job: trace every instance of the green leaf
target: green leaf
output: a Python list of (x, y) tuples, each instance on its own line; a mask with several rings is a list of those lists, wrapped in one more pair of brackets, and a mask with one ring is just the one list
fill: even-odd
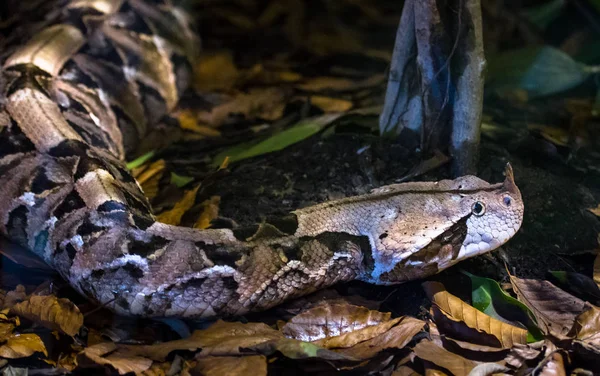
[(149, 160), (155, 155), (155, 151), (151, 151), (139, 157), (132, 161), (127, 163), (126, 167), (130, 170), (141, 166)]
[(591, 74), (585, 65), (577, 62), (564, 52), (549, 46), (531, 47), (509, 51), (491, 59), (487, 79), (488, 89), (495, 91), (514, 90), (518, 89), (525, 90), (531, 98), (539, 97), (554, 94), (574, 87), (582, 83)]
[(230, 163), (272, 152), (281, 150), (289, 146), (299, 142), (315, 134), (334, 121), (342, 115), (341, 113), (332, 113), (313, 118), (307, 119), (298, 123), (292, 127), (282, 131), (258, 143), (248, 143), (237, 145), (218, 154), (213, 160), (212, 165), (217, 167), (228, 155)]
[(184, 186), (190, 182), (194, 180), (194, 178), (185, 176), (182, 176), (175, 173), (171, 173), (171, 183), (175, 184), (178, 188), (180, 188)]
[(532, 23), (541, 29), (545, 29), (548, 25), (558, 17), (566, 4), (566, 0), (552, 0), (548, 2), (538, 6), (531, 7), (523, 11), (522, 15), (526, 18)]
[(534, 342), (543, 339), (543, 335), (539, 329), (532, 313), (527, 306), (506, 293), (497, 282), (491, 279), (477, 276), (462, 270), (462, 273), (466, 275), (471, 279), (472, 285), (472, 305), (480, 311), (494, 318), (504, 321), (517, 321), (523, 324), (528, 330), (528, 342)]

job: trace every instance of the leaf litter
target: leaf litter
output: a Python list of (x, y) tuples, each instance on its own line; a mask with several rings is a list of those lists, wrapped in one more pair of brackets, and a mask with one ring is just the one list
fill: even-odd
[[(510, 277), (514, 292), (512, 296), (495, 281), (469, 275), (473, 284), (472, 305), (445, 290), (443, 285), (430, 282), (424, 285), (432, 301), (431, 311), (418, 318), (366, 308), (338, 300), (296, 309), (292, 317), (279, 323), (218, 321), (198, 330), (181, 321), (191, 335), (173, 339), (174, 325), (122, 322), (124, 329), (115, 327), (119, 319), (104, 311), (87, 310), (89, 303), (50, 295), (29, 295), (33, 288), (21, 286), (2, 294), (4, 310), (0, 312), (0, 357), (10, 359), (24, 358), (41, 360), (67, 371), (105, 366), (120, 374), (132, 373), (149, 375), (186, 374), (224, 375), (266, 374), (285, 363), (304, 371), (376, 373), (399, 375), (441, 374), (472, 375), (501, 373), (512, 374), (565, 374), (576, 365), (588, 371), (600, 372), (594, 360), (600, 358), (600, 310), (590, 278), (569, 272), (553, 273), (570, 293), (547, 281)], [(329, 70), (315, 75), (305, 65), (290, 58), (294, 52), (280, 54), (271, 61), (257, 61), (253, 55), (242, 61), (232, 51), (220, 49), (205, 52), (195, 75), (195, 89), (204, 103), (198, 108), (182, 106), (176, 114), (185, 133), (184, 141), (199, 143), (206, 139), (216, 140), (226, 147), (207, 151), (209, 167), (199, 174), (186, 169), (173, 171), (168, 150), (151, 150), (128, 164), (147, 195), (159, 209), (158, 216), (164, 222), (180, 225), (195, 208), (195, 217), (187, 221), (195, 227), (206, 228), (219, 218), (220, 196), (204, 192), (206, 176), (226, 160), (235, 163), (284, 149), (337, 125), (361, 112), (372, 117), (386, 75), (365, 73), (358, 69), (332, 63)], [(368, 2), (359, 0), (327, 5), (323, 17), (305, 20), (305, 6), (301, 1), (272, 2), (265, 8), (255, 8), (245, 1), (249, 15), (232, 11), (224, 4), (216, 4), (210, 16), (251, 32), (263, 32), (284, 17), (284, 33), (294, 47), (322, 57), (341, 52), (367, 56), (371, 62), (389, 62), (390, 48), (378, 49), (358, 36), (336, 12), (345, 7), (360, 9), (369, 20), (392, 28), (400, 17), (386, 14)], [(490, 68), (489, 88), (496, 94), (517, 98), (522, 105), (536, 98), (558, 93), (582, 84), (593, 72), (592, 67), (551, 46), (505, 52)], [(577, 123), (558, 126), (532, 122), (525, 129), (557, 147), (575, 148), (584, 131)], [(542, 10), (532, 8), (526, 15), (543, 29), (550, 21), (540, 18)], [(593, 282), (600, 284), (600, 255), (594, 266)], [(577, 110), (583, 123), (592, 116), (592, 106), (587, 111)], [(4, 368), (4, 374), (25, 372), (9, 365)], [(228, 27), (214, 28), (215, 32), (229, 32)], [(291, 121), (279, 122), (292, 111)], [(555, 2), (552, 13), (563, 8)], [(98, 315), (111, 322), (109, 329)], [(588, 208), (596, 216), (599, 208)], [(57, 338), (62, 346), (56, 354)], [(435, 166), (446, 159), (436, 158)], [(560, 79), (547, 80), (549, 74)]]

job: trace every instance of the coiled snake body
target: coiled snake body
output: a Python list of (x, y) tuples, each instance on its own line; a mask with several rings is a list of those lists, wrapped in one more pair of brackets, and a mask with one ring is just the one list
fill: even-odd
[(122, 314), (153, 317), (168, 316), (199, 318), (237, 315), (266, 308), (339, 282), (357, 279), (380, 284), (392, 284), (433, 274), (467, 257), (492, 250), (507, 241), (521, 227), (523, 204), (509, 166), (505, 182), (492, 185), (473, 176), (431, 183), (408, 183), (382, 187), (367, 195), (347, 198), (298, 210), (274, 224), (262, 223), (253, 233), (228, 229), (197, 230), (157, 223), (142, 190), (124, 166), (125, 156), (176, 104), (188, 81), (198, 44), (182, 12), (163, 0), (73, 0), (64, 2), (61, 14), (5, 59), (2, 72), (3, 91), (0, 112), (0, 233), (41, 256), (82, 294)]

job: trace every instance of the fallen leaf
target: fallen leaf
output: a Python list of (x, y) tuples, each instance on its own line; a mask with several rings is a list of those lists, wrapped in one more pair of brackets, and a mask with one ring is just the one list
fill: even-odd
[(527, 342), (534, 342), (543, 339), (543, 335), (537, 326), (535, 321), (535, 317), (528, 307), (516, 299), (506, 293), (496, 281), (488, 278), (479, 277), (467, 272), (462, 271), (471, 279), (472, 287), (472, 305), (482, 312), (496, 319), (507, 322), (519, 322), (525, 326), (529, 331), (528, 335), (532, 338)]
[[(486, 78), (486, 84), (492, 91), (525, 90), (530, 98), (544, 96), (560, 92), (581, 84), (590, 74), (584, 65), (579, 63), (562, 51), (556, 48), (548, 46), (527, 47), (502, 53), (502, 55), (490, 59), (489, 69)], [(549, 81), (548, 77), (555, 78)]]
[(415, 346), (413, 350), (417, 357), (435, 364), (436, 365), (449, 371), (454, 375), (468, 375), (471, 370), (476, 366), (476, 363), (451, 352), (441, 347), (429, 340), (423, 340)]
[(177, 118), (179, 122), (180, 127), (185, 130), (189, 131), (202, 136), (211, 137), (219, 137), (221, 134), (221, 132), (213, 128), (213, 127), (198, 123), (198, 115), (196, 112), (189, 110), (183, 110), (178, 114)]
[(196, 65), (194, 81), (194, 85), (197, 90), (209, 92), (224, 89), (230, 89), (234, 87), (240, 73), (237, 68), (234, 62), (232, 53), (229, 51), (204, 52)]
[[(544, 352), (534, 348), (528, 345), (517, 344), (511, 348), (509, 353), (505, 358), (506, 364), (510, 366), (514, 369), (519, 370), (527, 369), (529, 363), (536, 363), (535, 360), (540, 360), (544, 356)], [(520, 374), (529, 374), (529, 372), (524, 372)]]
[(28, 357), (37, 352), (42, 352), (46, 357), (48, 354), (44, 344), (40, 337), (36, 334), (12, 334), (0, 347), (0, 357), (12, 359)]
[(208, 125), (212, 128), (216, 128), (227, 122), (233, 116), (237, 117), (242, 116), (247, 120), (262, 119), (272, 121), (281, 118), (288, 96), (288, 92), (280, 88), (272, 87), (268, 88), (255, 88), (248, 91), (248, 93), (239, 93), (234, 96), (222, 96), (221, 103), (217, 104), (209, 111), (201, 111), (197, 113), (196, 120), (199, 123)]
[(323, 96), (311, 96), (310, 101), (314, 106), (318, 107), (325, 112), (344, 112), (350, 110), (353, 106), (353, 102), (346, 100)]
[(536, 317), (541, 330), (545, 333), (554, 336), (559, 339), (569, 339), (568, 333), (572, 328), (576, 318), (584, 309), (585, 303), (579, 299), (559, 288), (547, 281), (528, 279), (520, 279), (514, 276), (510, 276), (512, 286), (520, 301), (527, 305)]
[(210, 199), (206, 200), (201, 203), (201, 213), (193, 227), (200, 229), (205, 229), (210, 226), (212, 221), (218, 217), (220, 200), (220, 196), (212, 196)]
[(536, 372), (536, 375), (545, 376), (566, 376), (565, 366), (564, 361), (563, 355), (559, 352), (555, 352), (548, 356), (541, 364), (536, 367), (539, 371), (539, 373)]
[(346, 78), (334, 77), (318, 77), (309, 79), (303, 83), (296, 85), (299, 89), (312, 92), (331, 91), (335, 91), (339, 92), (357, 90), (376, 86), (384, 82), (386, 78), (383, 74), (379, 74), (377, 75), (373, 75), (366, 79), (362, 80), (351, 80)]
[[(448, 316), (455, 321), (459, 321), (463, 322), (470, 328), (486, 334), (494, 336), (502, 347), (511, 347), (516, 343), (526, 343), (527, 335), (527, 331), (521, 328), (516, 327), (493, 318), (479, 311), (466, 303), (457, 297), (447, 292), (442, 284), (435, 282), (425, 282), (423, 285), (426, 292), (430, 299), (440, 311)], [(442, 327), (438, 322), (438, 326), (442, 332)], [(438, 314), (435, 322), (441, 316)], [(454, 338), (461, 338), (459, 336)]]
[(182, 199), (176, 203), (174, 207), (170, 210), (160, 213), (157, 217), (158, 221), (166, 224), (175, 225), (179, 225), (184, 214), (190, 209), (194, 206), (197, 192), (200, 186), (198, 184), (194, 189), (186, 191)]
[(155, 151), (151, 151), (146, 153), (132, 161), (127, 163), (126, 167), (130, 170), (132, 170), (141, 166), (147, 162), (149, 160), (155, 155)]
[(510, 371), (510, 369), (503, 365), (491, 362), (487, 363), (477, 364), (469, 373), (468, 376), (490, 376), (496, 374), (504, 373)]
[(343, 349), (336, 349), (336, 352), (358, 359), (367, 359), (372, 358), (379, 353), (387, 349), (402, 349), (422, 330), (425, 325), (424, 321), (414, 318), (405, 316), (393, 327), (387, 331), (369, 340), (357, 344), (349, 348)]
[(595, 215), (599, 217), (600, 217), (600, 203), (597, 207), (593, 208), (589, 208), (588, 210)]
[(589, 309), (577, 316), (575, 326), (573, 327), (573, 331), (577, 339), (584, 342), (589, 345), (594, 346), (600, 354), (600, 310), (598, 307), (590, 305)]
[(132, 171), (134, 177), (138, 182), (141, 186), (143, 190), (146, 197), (151, 200), (158, 194), (159, 188), (159, 182), (162, 177), (166, 167), (165, 159), (161, 159), (156, 161), (155, 161), (148, 166), (138, 167)]
[[(390, 322), (391, 313), (385, 313), (349, 304), (331, 304), (325, 303), (303, 312), (291, 319), (282, 329), (283, 334), (287, 337), (308, 342), (319, 341), (323, 344), (323, 340), (330, 339), (355, 332), (370, 327), (375, 327), (382, 323)], [(360, 341), (351, 344), (351, 346)]]
[(57, 330), (71, 336), (75, 336), (83, 325), (83, 316), (76, 305), (69, 300), (64, 298), (59, 299), (53, 295), (44, 296), (36, 295), (32, 295), (29, 299), (15, 305), (11, 308), (11, 312), (19, 316), (24, 317), (34, 322), (52, 330)]
[(3, 304), (3, 308), (12, 308), (14, 305), (27, 299), (27, 295), (26, 291), (25, 286), (21, 285), (17, 285), (15, 290), (7, 292), (4, 298)]
[(131, 353), (158, 361), (164, 361), (171, 351), (182, 350), (194, 351), (202, 347), (201, 356), (217, 356), (240, 355), (240, 348), (247, 348), (260, 343), (283, 338), (283, 334), (276, 330), (262, 323), (252, 323), (244, 324), (237, 322), (226, 322), (219, 320), (208, 328), (204, 330), (195, 330), (190, 337), (178, 340), (171, 341), (153, 345), (145, 345), (141, 346), (133, 345), (120, 345), (119, 347), (125, 349)]
[(121, 375), (124, 375), (131, 372), (138, 374), (149, 369), (152, 364), (152, 360), (126, 352), (122, 352), (118, 346), (111, 342), (106, 342), (98, 344), (85, 348), (83, 354), (96, 363), (103, 365), (109, 365), (116, 369)]
[(324, 348), (313, 343), (301, 341), (289, 338), (282, 338), (274, 340), (260, 343), (250, 347), (247, 349), (266, 355), (271, 355), (277, 352), (279, 352), (289, 359), (299, 359), (316, 358), (333, 361), (357, 361), (359, 360), (350, 356)]
[(202, 358), (198, 358), (196, 366), (194, 370), (205, 376), (246, 376), (244, 375), (261, 376), (267, 376), (267, 364), (266, 357), (262, 355), (250, 355), (252, 356), (226, 357), (218, 357), (210, 356)]
[(307, 119), (256, 144), (249, 144), (237, 145), (218, 154), (211, 163), (215, 166), (220, 165), (227, 156), (230, 163), (272, 152), (281, 150), (291, 145), (301, 141), (315, 134), (344, 114), (338, 113), (333, 114), (328, 114), (313, 118)]

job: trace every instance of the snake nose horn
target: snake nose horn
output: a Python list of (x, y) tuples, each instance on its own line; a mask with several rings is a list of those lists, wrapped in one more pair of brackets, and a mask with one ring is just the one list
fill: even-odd
[(512, 167), (510, 163), (507, 163), (507, 164), (505, 168), (505, 180), (503, 184), (504, 189), (509, 192), (514, 193), (519, 193), (519, 191), (515, 183), (514, 179), (514, 175)]

